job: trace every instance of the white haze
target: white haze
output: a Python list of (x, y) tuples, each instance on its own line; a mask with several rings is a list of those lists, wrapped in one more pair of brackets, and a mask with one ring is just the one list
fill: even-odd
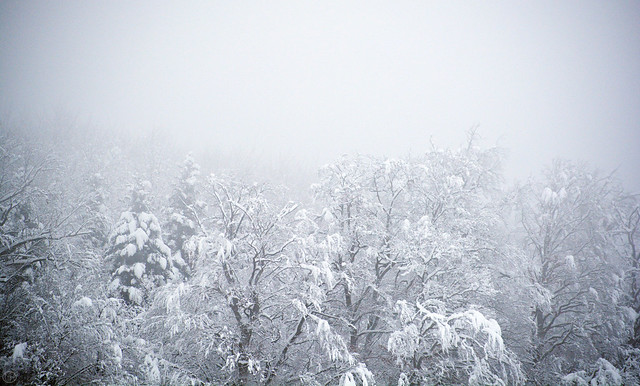
[(627, 187), (639, 192), (640, 140), (640, 2), (604, 1), (457, 2), (395, 1), (344, 2), (278, 1), (251, 2), (5, 1), (0, 2), (0, 110), (5, 121), (63, 113), (75, 117), (90, 130), (144, 131), (156, 128), (173, 133), (177, 143), (203, 151), (316, 167), (344, 153), (368, 153), (393, 156), (427, 150), (431, 140), (440, 147), (459, 145), (469, 127), (477, 125), (485, 143), (503, 145), (510, 153), (505, 166), (508, 178), (525, 178), (556, 157), (586, 160), (606, 171), (617, 168)]

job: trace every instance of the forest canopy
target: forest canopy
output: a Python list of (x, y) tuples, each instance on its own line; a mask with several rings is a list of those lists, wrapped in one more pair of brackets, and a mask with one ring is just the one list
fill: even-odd
[(615, 175), (578, 161), (558, 159), (524, 183), (506, 185), (502, 173), (504, 149), (483, 146), (474, 131), (458, 149), (441, 149), (431, 145), (418, 154), (395, 158), (372, 155), (346, 155), (320, 168), (309, 187), (305, 177), (295, 180), (295, 168), (287, 178), (252, 160), (231, 160), (223, 168), (212, 154), (190, 154), (153, 135), (111, 136), (72, 131), (54, 141), (1, 127), (0, 132), (0, 370), (4, 384), (338, 384), (342, 385), (411, 384), (639, 384), (640, 376), (640, 205), (637, 194), (629, 193)]

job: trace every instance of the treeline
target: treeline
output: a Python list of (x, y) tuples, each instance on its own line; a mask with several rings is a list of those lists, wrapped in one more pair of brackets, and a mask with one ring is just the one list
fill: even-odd
[(541, 175), (520, 186), (504, 186), (500, 169), (503, 158), (500, 149), (476, 147), (474, 135), (458, 150), (429, 149), (423, 155), (394, 159), (348, 155), (320, 169), (308, 202), (291, 202), (292, 191), (220, 170), (205, 173), (191, 154), (177, 165), (168, 143), (81, 138), (34, 142), (7, 132), (0, 139), (0, 370), (6, 384), (330, 384), (353, 385), (390, 384), (638, 384), (640, 380), (640, 245), (640, 218), (638, 197), (627, 193), (615, 178), (578, 163), (558, 159)]

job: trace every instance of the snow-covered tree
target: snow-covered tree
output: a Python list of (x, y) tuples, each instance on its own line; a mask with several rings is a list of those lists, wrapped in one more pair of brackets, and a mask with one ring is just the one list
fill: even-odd
[[(510, 191), (502, 190), (499, 148), (479, 149), (473, 137), (460, 150), (432, 149), (421, 155), (393, 159), (371, 156), (346, 156), (322, 168), (308, 208), (288, 201), (298, 193), (219, 174), (199, 179), (199, 165), (188, 155), (173, 186), (166, 165), (177, 161), (158, 137), (107, 136), (100, 138), (65, 139), (65, 147), (43, 151), (11, 136), (0, 136), (0, 372), (4, 383), (39, 384), (333, 384), (346, 385), (395, 384), (520, 384), (524, 375), (530, 384), (640, 384), (640, 215), (637, 196), (625, 194), (615, 179), (569, 161), (556, 161), (542, 177)], [(130, 192), (127, 209), (112, 227), (111, 213), (120, 213), (126, 183), (133, 170), (158, 183), (151, 196), (149, 183), (138, 182)], [(163, 211), (163, 224), (155, 217), (155, 208)]]
[(389, 336), (388, 349), (396, 358), (396, 363), (402, 370), (399, 381), (405, 384), (435, 384), (439, 383), (481, 385), (503, 385), (520, 383), (524, 380), (517, 357), (505, 348), (499, 324), (493, 319), (488, 319), (479, 311), (472, 309), (452, 314), (448, 316), (444, 314), (442, 303), (432, 301), (430, 305), (418, 302), (413, 306), (404, 301), (399, 301), (395, 306), (398, 328)]
[[(393, 306), (399, 301), (414, 302), (438, 302), (444, 306), (443, 312), (456, 314), (469, 309), (472, 304), (491, 304), (496, 293), (493, 282), (504, 255), (500, 245), (497, 213), (493, 198), (498, 189), (499, 153), (494, 148), (486, 151), (475, 148), (470, 141), (470, 145), (455, 152), (433, 150), (422, 157), (403, 160), (378, 159), (371, 157), (346, 157), (337, 163), (326, 166), (321, 172), (321, 182), (315, 187), (317, 201), (324, 207), (318, 221), (317, 238), (332, 246), (327, 252), (327, 262), (335, 281), (324, 310), (333, 326), (345, 336), (351, 350), (357, 353), (377, 377), (389, 381), (399, 376), (399, 371), (385, 364), (394, 359), (387, 349), (388, 336), (399, 328)], [(426, 361), (419, 366), (431, 366)]]
[(10, 293), (11, 289), (25, 281), (32, 282), (36, 270), (50, 260), (54, 260), (50, 253), (57, 241), (64, 241), (85, 233), (82, 222), (78, 221), (80, 205), (75, 202), (69, 202), (62, 186), (58, 182), (60, 166), (52, 157), (43, 155), (35, 148), (16, 138), (8, 137), (0, 137), (0, 286), (3, 293)]
[(84, 228), (90, 233), (85, 236), (97, 247), (102, 247), (108, 242), (109, 236), (109, 216), (108, 209), (106, 205), (106, 183), (104, 177), (99, 173), (92, 173), (88, 179), (88, 183), (90, 190), (87, 205), (89, 219)]
[(627, 302), (636, 314), (633, 328), (633, 332), (630, 338), (630, 344), (637, 349), (640, 349), (640, 204), (637, 197), (629, 196), (622, 199), (616, 209), (617, 219), (621, 224), (624, 249), (621, 253), (625, 258), (627, 272), (625, 276)]
[(499, 192), (501, 153), (497, 148), (481, 149), (475, 146), (473, 135), (465, 146), (454, 151), (436, 149), (412, 160), (413, 168), (408, 200), (411, 204), (408, 209), (405, 225), (399, 233), (403, 235), (406, 247), (405, 255), (412, 257), (399, 267), (406, 280), (406, 291), (411, 292), (419, 299), (433, 299), (443, 302), (449, 311), (455, 311), (473, 304), (487, 304), (493, 302), (496, 293), (494, 279), (501, 270), (509, 264), (508, 252), (503, 247), (502, 230), (499, 225)]
[(191, 277), (183, 283), (170, 285), (158, 292), (149, 320), (165, 320), (162, 324), (151, 324), (149, 330), (164, 338), (165, 358), (174, 358), (192, 371), (203, 382), (223, 383), (227, 382), (276, 384), (324, 379), (370, 379), (370, 375), (350, 352), (345, 342), (317, 311), (324, 298), (323, 276), (315, 260), (317, 256), (302, 241), (314, 224), (302, 212), (296, 213), (297, 205), (287, 202), (280, 203), (281, 197), (263, 185), (244, 183), (234, 178), (211, 176), (206, 182), (204, 192), (208, 202), (208, 210), (202, 218), (203, 234), (187, 241), (185, 248), (195, 265)]
[[(14, 138), (1, 138), (0, 143), (0, 368), (4, 382), (26, 384), (84, 383), (106, 375), (98, 370), (98, 353), (105, 348), (104, 338), (112, 333), (112, 329), (97, 315), (97, 306), (105, 304), (102, 270), (103, 262), (92, 247), (79, 236), (89, 236), (91, 219), (88, 215), (89, 211), (82, 211), (91, 200), (84, 189), (78, 185), (59, 154), (39, 155), (44, 153), (35, 146)], [(106, 355), (102, 364), (110, 368), (114, 363)]]
[(38, 181), (46, 174), (53, 171), (53, 160), (48, 158), (41, 159), (25, 144), (13, 138), (0, 138), (0, 215), (0, 283), (18, 284), (25, 279), (33, 278), (33, 269), (46, 259), (46, 243), (52, 239), (65, 236), (60, 233), (63, 223), (56, 214), (48, 211), (45, 204), (49, 198), (47, 193), (43, 187), (43, 181)]
[(130, 209), (122, 213), (110, 237), (111, 246), (109, 253), (114, 263), (113, 279), (110, 285), (111, 289), (120, 293), (130, 303), (141, 305), (151, 289), (168, 281), (176, 276), (178, 272), (169, 248), (163, 241), (159, 221), (150, 211), (148, 205), (148, 199), (150, 183), (146, 181), (139, 181), (130, 188)]
[(640, 384), (640, 246), (640, 204), (638, 200), (638, 195), (623, 195), (613, 204), (613, 223), (617, 225), (615, 230), (611, 228), (610, 233), (619, 234), (620, 240), (619, 256), (622, 256), (622, 267), (625, 272), (621, 303), (627, 306), (629, 325), (629, 341), (618, 349), (617, 361), (612, 362), (622, 371), (623, 384)]
[(531, 357), (533, 365), (530, 376), (541, 382), (557, 382), (555, 376), (572, 371), (602, 356), (611, 358), (616, 354), (617, 348), (628, 336), (630, 315), (623, 301), (624, 268), (619, 250), (619, 224), (615, 220), (615, 204), (622, 191), (611, 177), (599, 175), (585, 166), (559, 160), (554, 162), (541, 183), (531, 183), (523, 191), (522, 221), (527, 259), (524, 263), (527, 267), (532, 298), (531, 321), (533, 329)]
[(176, 261), (185, 260), (184, 268), (189, 272), (194, 266), (194, 262), (188, 260), (188, 255), (185, 249), (185, 243), (199, 232), (200, 220), (204, 207), (204, 203), (198, 199), (198, 177), (200, 173), (200, 166), (196, 163), (190, 153), (183, 162), (179, 179), (170, 198), (167, 216), (168, 220), (165, 228), (167, 243), (170, 249), (174, 252)]
[(582, 370), (566, 375), (561, 378), (562, 385), (581, 386), (619, 386), (623, 385), (623, 377), (617, 368), (604, 358), (599, 358), (594, 366), (590, 366), (590, 370)]

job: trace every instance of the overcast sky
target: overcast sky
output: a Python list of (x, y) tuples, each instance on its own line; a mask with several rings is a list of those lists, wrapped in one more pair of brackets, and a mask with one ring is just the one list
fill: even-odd
[(234, 150), (323, 164), (342, 154), (358, 152), (394, 156), (428, 150), (430, 137), (443, 148), (461, 143), (468, 129), (476, 124), (487, 145), (497, 144), (511, 150), (506, 166), (507, 176), (524, 178), (556, 156), (587, 160), (607, 171), (618, 167), (629, 188), (640, 192), (640, 101), (640, 1), (439, 1), (286, 1), (174, 1), (0, 1), (0, 111), (18, 116), (63, 110), (96, 127), (139, 130), (155, 127), (178, 132), (196, 147)]

